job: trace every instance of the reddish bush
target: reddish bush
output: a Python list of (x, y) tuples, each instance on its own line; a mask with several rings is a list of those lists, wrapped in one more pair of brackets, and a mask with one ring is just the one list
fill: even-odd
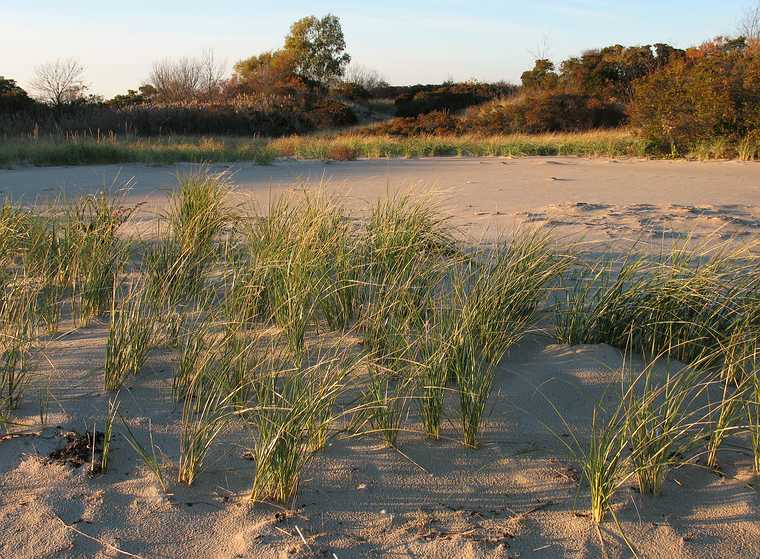
[(632, 123), (641, 130), (644, 136), (668, 148), (685, 149), (701, 140), (720, 137), (737, 140), (760, 127), (760, 51), (746, 47), (744, 41), (717, 40), (688, 51), (686, 57), (675, 60), (660, 70), (639, 81), (636, 86), (634, 98), (630, 108)]
[(349, 126), (357, 123), (358, 119), (350, 107), (339, 101), (329, 98), (317, 98), (313, 103), (308, 105), (303, 115), (306, 121), (315, 129), (335, 128)]
[(464, 127), (471, 131), (494, 134), (519, 132), (532, 133), (570, 131), (580, 131), (598, 128), (619, 126), (626, 120), (623, 106), (603, 102), (591, 96), (565, 93), (542, 92), (524, 95), (507, 101), (490, 103), (472, 110), (464, 119)]
[(352, 148), (348, 146), (339, 144), (337, 145), (332, 145), (328, 150), (327, 159), (338, 161), (354, 161), (357, 157), (357, 152)]
[(397, 117), (379, 125), (374, 126), (365, 130), (366, 133), (376, 135), (411, 136), (424, 134), (433, 135), (443, 135), (457, 133), (460, 129), (460, 121), (452, 116), (447, 112), (438, 111), (426, 114), (422, 114), (415, 117)]

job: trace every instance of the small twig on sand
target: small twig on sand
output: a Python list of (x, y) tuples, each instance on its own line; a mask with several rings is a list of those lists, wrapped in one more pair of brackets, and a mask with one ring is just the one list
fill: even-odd
[(554, 501), (548, 500), (533, 507), (527, 511), (521, 512), (512, 517), (514, 519), (521, 519), (526, 517), (529, 515), (544, 509), (554, 504)]
[(42, 433), (39, 431), (32, 431), (28, 432), (17, 432), (0, 435), (0, 442), (11, 440), (18, 438), (29, 437), (39, 437)]
[(311, 548), (306, 540), (303, 535), (301, 531), (297, 525), (294, 525), (296, 530), (302, 541), (309, 551), (311, 552)]
[(394, 450), (413, 464), (426, 473), (431, 476), (433, 476), (433, 474), (428, 470), (399, 449), (395, 447), (393, 447)]
[(54, 512), (49, 513), (64, 526), (69, 529), (80, 535), (105, 547), (120, 554), (137, 559), (145, 559), (141, 556), (130, 553), (110, 544), (83, 532), (72, 525), (68, 524)]

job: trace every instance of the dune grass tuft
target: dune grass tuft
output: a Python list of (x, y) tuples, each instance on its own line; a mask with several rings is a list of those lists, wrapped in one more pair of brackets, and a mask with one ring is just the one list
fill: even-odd
[(292, 505), (296, 496), (302, 473), (318, 449), (322, 447), (325, 429), (336, 422), (342, 413), (334, 409), (336, 401), (343, 392), (346, 377), (350, 370), (340, 360), (330, 359), (308, 367), (280, 371), (272, 370), (261, 375), (255, 384), (256, 405), (248, 413), (254, 443), (252, 453), (256, 466), (251, 497), (255, 501), (272, 501)]
[[(128, 377), (138, 373), (145, 361), (154, 339), (156, 327), (156, 317), (148, 299), (144, 287), (132, 284), (122, 298), (114, 296), (106, 350), (104, 372), (104, 383), (106, 391), (118, 391)], [(114, 292), (118, 291), (114, 285)]]

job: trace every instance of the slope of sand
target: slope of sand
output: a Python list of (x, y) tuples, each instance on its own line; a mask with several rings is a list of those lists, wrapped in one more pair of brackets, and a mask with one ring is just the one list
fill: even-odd
[[(510, 352), (498, 370), (480, 450), (462, 448), (455, 416), (445, 425), (441, 442), (426, 441), (414, 413), (400, 438), (401, 452), (386, 448), (378, 437), (335, 438), (307, 469), (294, 511), (247, 502), (254, 465), (242, 455), (251, 438), (243, 430), (227, 432), (208, 458), (207, 469), (190, 489), (175, 483), (180, 412), (171, 400), (171, 377), (177, 356), (163, 349), (153, 352), (142, 372), (122, 389), (120, 410), (136, 437), (145, 443), (150, 431), (162, 454), (170, 484), (168, 496), (119, 433), (114, 439), (109, 473), (89, 478), (85, 468), (49, 462), (47, 455), (63, 445), (62, 432), (102, 428), (107, 406), (102, 377), (107, 329), (99, 324), (49, 339), (33, 358), (34, 384), (17, 416), (29, 425), (39, 421), (38, 391), (50, 390), (48, 426), (26, 436), (0, 439), (0, 558), (171, 557), (181, 558), (380, 557), (450, 558), (563, 557), (603, 557), (598, 535), (587, 515), (588, 495), (565, 443), (587, 437), (593, 404), (619, 391), (621, 354), (607, 345), (567, 347), (535, 334)], [(373, 161), (344, 163), (280, 162), (271, 167), (239, 166), (232, 169), (241, 199), (252, 193), (261, 203), (269, 191), (289, 191), (294, 183), (329, 178), (326, 188), (345, 194), (359, 217), (370, 201), (395, 189), (442, 190), (443, 208), (467, 234), (477, 237), (525, 220), (603, 241), (631, 236), (653, 239), (694, 231), (703, 236), (718, 226), (743, 239), (755, 238), (760, 227), (760, 166), (748, 164), (553, 159)], [(722, 454), (723, 478), (696, 466), (672, 471), (661, 498), (641, 497), (631, 480), (618, 494), (615, 505), (625, 535), (644, 557), (760, 558), (760, 496), (746, 451), (726, 450)], [(116, 176), (134, 179), (129, 202), (143, 202), (143, 220), (160, 208), (177, 168), (133, 166), (0, 170), (1, 194), (41, 200), (62, 188), (70, 194), (110, 186)], [(614, 557), (631, 555), (613, 521), (602, 527), (607, 554)], [(571, 434), (548, 403), (560, 410)]]
[[(176, 359), (160, 351), (153, 354), (142, 373), (122, 390), (120, 411), (139, 440), (147, 444), (149, 429), (162, 453), (171, 492), (166, 496), (123, 437), (115, 436), (109, 473), (89, 478), (85, 467), (51, 464), (45, 457), (61, 444), (61, 431), (91, 429), (94, 422), (102, 427), (106, 411), (101, 375), (106, 333), (102, 326), (80, 330), (48, 345), (35, 363), (49, 376), (52, 395), (48, 427), (35, 436), (0, 441), (0, 541), (0, 558), (116, 557), (110, 546), (141, 557), (211, 558), (268, 557), (602, 557), (599, 539), (587, 514), (588, 495), (579, 483), (579, 471), (562, 442), (588, 436), (592, 404), (619, 390), (620, 353), (607, 345), (566, 348), (536, 335), (514, 348), (499, 371), (480, 450), (463, 449), (454, 417), (445, 425), (441, 442), (426, 441), (414, 414), (400, 438), (400, 452), (386, 448), (378, 438), (334, 439), (306, 471), (295, 510), (290, 512), (265, 504), (250, 505), (247, 499), (254, 467), (242, 455), (250, 440), (244, 431), (228, 432), (213, 450), (206, 469), (191, 488), (175, 484), (180, 412), (171, 401), (171, 372)], [(660, 498), (641, 497), (631, 480), (620, 492), (615, 502), (625, 535), (644, 557), (760, 557), (760, 497), (752, 485), (750, 457), (726, 450), (722, 456), (725, 478), (695, 466), (672, 472)], [(630, 556), (612, 520), (602, 527), (609, 556)], [(33, 394), (19, 412), (33, 422), (38, 412)], [(573, 432), (569, 433), (547, 401), (556, 405)]]

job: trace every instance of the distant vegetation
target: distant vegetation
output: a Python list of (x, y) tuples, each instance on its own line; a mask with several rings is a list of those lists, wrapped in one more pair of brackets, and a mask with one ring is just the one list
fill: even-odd
[(362, 158), (408, 158), (430, 156), (486, 156), (573, 155), (591, 157), (654, 156), (649, 142), (626, 131), (614, 129), (562, 134), (518, 134), (493, 136), (469, 135), (372, 136), (358, 133), (290, 136), (271, 139), (233, 137), (165, 136), (149, 138), (128, 138), (117, 136), (23, 139), (10, 140), (0, 143), (0, 168), (23, 162), (41, 166), (121, 163), (136, 162), (152, 164), (172, 164), (178, 162), (194, 162), (198, 163), (252, 161), (265, 165), (278, 157), (290, 157), (302, 159), (347, 160)]
[[(139, 138), (203, 135), (268, 138), (307, 134), (325, 129), (333, 135), (349, 127), (348, 135), (333, 140), (332, 155), (339, 159), (368, 155), (367, 144), (377, 146), (379, 141), (357, 143), (356, 137), (446, 137), (449, 144), (460, 146), (446, 151), (483, 153), (494, 150), (484, 145), (472, 149), (473, 138), (620, 129), (631, 138), (622, 152), (660, 156), (736, 157), (749, 160), (760, 158), (760, 14), (759, 9), (747, 16), (738, 38), (720, 37), (685, 51), (665, 44), (626, 47), (619, 44), (589, 51), (556, 64), (547, 58), (537, 59), (533, 68), (522, 73), (520, 84), (467, 82), (404, 86), (392, 86), (375, 71), (351, 63), (339, 18), (332, 15), (302, 18), (293, 24), (281, 48), (239, 60), (230, 75), (210, 50), (198, 57), (156, 61), (146, 84), (108, 100), (89, 94), (84, 77), (85, 70), (76, 60), (60, 60), (37, 67), (32, 97), (12, 79), (0, 77), (0, 134), (9, 141), (0, 155), (2, 163), (51, 159), (33, 150), (55, 151), (61, 142), (76, 144), (63, 160), (87, 162), (111, 158), (122, 160), (144, 159), (144, 155), (128, 155), (123, 146), (140, 144)], [(262, 161), (282, 154), (280, 149), (259, 150), (266, 143), (258, 142), (254, 159)], [(240, 146), (240, 140), (229, 141), (218, 139), (206, 142)], [(408, 155), (414, 142), (395, 142)], [(374, 150), (382, 154), (400, 151), (394, 148)], [(184, 144), (204, 144), (201, 139)]]

